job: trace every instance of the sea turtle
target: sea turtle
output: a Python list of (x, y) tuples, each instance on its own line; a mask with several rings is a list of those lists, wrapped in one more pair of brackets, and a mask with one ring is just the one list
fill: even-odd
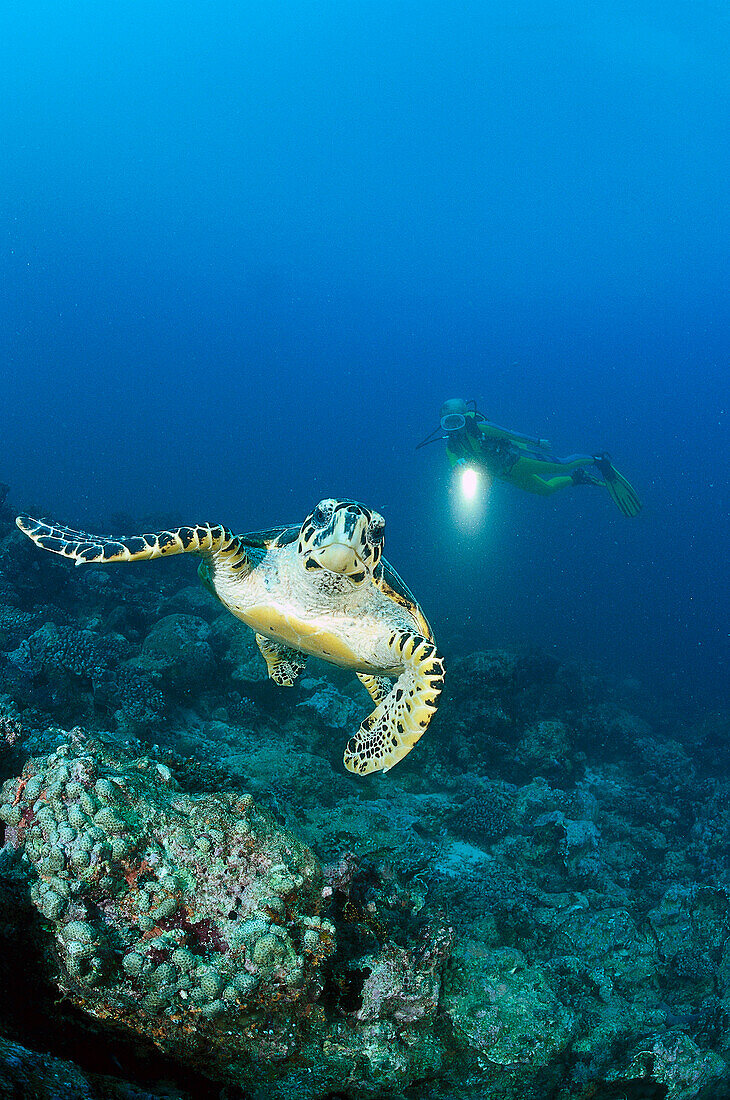
[(444, 677), (442, 658), (438, 655), (430, 626), (409, 589), (382, 556), (385, 522), (381, 515), (352, 500), (323, 499), (300, 525), (277, 527), (260, 532), (236, 535), (223, 526), (205, 524), (137, 536), (108, 537), (88, 534), (21, 515), (16, 520), (18, 527), (40, 547), (83, 564), (144, 560), (191, 552), (203, 556), (198, 571), (204, 585), (237, 617), (253, 629), (271, 679), (281, 686), (292, 686), (310, 654), (355, 671), (377, 706), (346, 745), (344, 764), (349, 771), (362, 775), (392, 768), (419, 740), (435, 712)]

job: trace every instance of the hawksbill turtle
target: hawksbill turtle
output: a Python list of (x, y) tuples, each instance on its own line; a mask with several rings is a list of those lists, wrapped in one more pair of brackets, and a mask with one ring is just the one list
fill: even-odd
[(203, 584), (239, 619), (252, 628), (271, 677), (280, 686), (292, 686), (310, 654), (355, 672), (377, 705), (345, 747), (344, 767), (359, 775), (389, 770), (408, 753), (423, 734), (435, 712), (444, 677), (443, 663), (434, 643), (432, 631), (414, 596), (382, 555), (385, 521), (381, 515), (352, 500), (322, 499), (300, 525), (282, 526), (259, 532), (236, 535), (221, 525), (204, 524), (136, 536), (108, 537), (89, 534), (22, 515), (15, 522), (38, 546), (81, 564), (145, 560), (192, 552), (203, 557), (198, 569)]

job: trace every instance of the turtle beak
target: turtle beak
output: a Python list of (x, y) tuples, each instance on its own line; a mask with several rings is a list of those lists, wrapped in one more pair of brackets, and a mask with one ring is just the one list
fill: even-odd
[(343, 575), (363, 574), (364, 564), (355, 551), (350, 545), (335, 542), (313, 551), (312, 555), (321, 567), (331, 572)]

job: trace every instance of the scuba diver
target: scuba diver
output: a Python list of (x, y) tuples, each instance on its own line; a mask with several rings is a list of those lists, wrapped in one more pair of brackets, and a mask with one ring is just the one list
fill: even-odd
[(545, 496), (575, 485), (590, 484), (604, 487), (622, 513), (630, 517), (636, 516), (642, 507), (641, 502), (632, 486), (614, 467), (608, 454), (587, 455), (581, 454), (560, 458), (552, 454), (548, 440), (530, 437), (495, 425), (476, 409), (476, 402), (450, 398), (441, 408), (439, 427), (433, 430), (416, 449), (445, 438), (447, 455), (452, 467), (483, 468), (492, 476), (535, 494)]

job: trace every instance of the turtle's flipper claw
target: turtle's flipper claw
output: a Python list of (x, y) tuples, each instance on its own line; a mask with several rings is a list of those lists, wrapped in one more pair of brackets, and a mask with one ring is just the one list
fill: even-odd
[(348, 743), (344, 756), (346, 770), (362, 775), (377, 771), (388, 771), (407, 754), (424, 733), (436, 708), (444, 677), (443, 662), (438, 654), (434, 643), (420, 635), (408, 632), (394, 632), (389, 639), (389, 648), (404, 669), (389, 693), (363, 722), (356, 734)]

